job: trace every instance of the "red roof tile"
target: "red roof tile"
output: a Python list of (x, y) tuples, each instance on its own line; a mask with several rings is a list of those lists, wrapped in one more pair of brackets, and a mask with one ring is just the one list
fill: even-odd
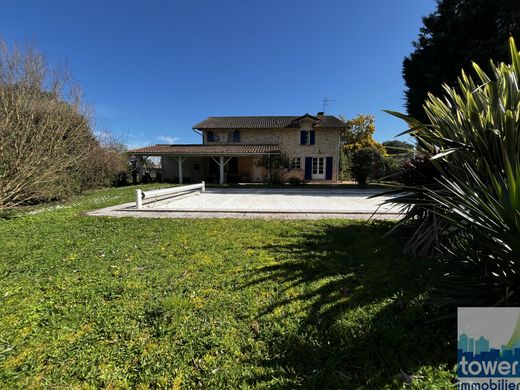
[(275, 144), (259, 144), (255, 145), (245, 144), (214, 144), (210, 145), (192, 144), (179, 144), (175, 145), (159, 144), (140, 148), (128, 151), (132, 154), (158, 155), (163, 154), (190, 155), (255, 155), (271, 153), (273, 154), (280, 153), (279, 145)]
[(203, 121), (193, 126), (193, 129), (205, 130), (208, 129), (257, 129), (280, 128), (285, 128), (296, 127), (300, 119), (307, 117), (314, 121), (314, 127), (321, 128), (341, 128), (345, 127), (345, 123), (340, 119), (331, 115), (321, 115), (313, 116), (306, 114), (302, 116), (246, 116), (224, 117), (209, 117)]

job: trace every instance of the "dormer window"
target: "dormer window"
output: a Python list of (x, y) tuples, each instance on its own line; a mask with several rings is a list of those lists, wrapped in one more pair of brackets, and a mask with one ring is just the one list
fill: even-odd
[(215, 142), (215, 135), (213, 131), (209, 131), (206, 133), (207, 141), (208, 142)]
[(303, 145), (314, 145), (315, 143), (315, 131), (313, 130), (302, 130), (300, 134), (300, 144)]
[(232, 142), (240, 142), (240, 132), (239, 130), (235, 130), (232, 134)]

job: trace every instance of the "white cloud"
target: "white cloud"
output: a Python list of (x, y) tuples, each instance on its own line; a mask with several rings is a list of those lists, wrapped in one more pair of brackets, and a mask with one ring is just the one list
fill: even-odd
[(92, 133), (94, 133), (94, 136), (98, 139), (104, 139), (113, 137), (112, 133), (108, 132), (110, 131), (102, 130), (96, 130)]
[(178, 137), (174, 137), (162, 135), (157, 137), (155, 137), (159, 140), (169, 144), (173, 144), (177, 142), (179, 139)]
[(147, 141), (142, 141), (144, 142), (136, 143), (125, 143), (125, 144), (129, 151), (130, 150), (136, 149), (151, 145), (151, 142)]

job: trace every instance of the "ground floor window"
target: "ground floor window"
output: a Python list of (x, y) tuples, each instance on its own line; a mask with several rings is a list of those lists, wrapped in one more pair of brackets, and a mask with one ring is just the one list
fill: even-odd
[(294, 157), (291, 161), (291, 168), (294, 169), (301, 169), (301, 157)]

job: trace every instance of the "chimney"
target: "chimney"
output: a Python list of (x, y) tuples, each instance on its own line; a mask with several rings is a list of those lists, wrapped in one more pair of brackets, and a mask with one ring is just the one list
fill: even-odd
[(318, 112), (317, 115), (319, 116), (323, 116), (324, 114), (324, 112)]

